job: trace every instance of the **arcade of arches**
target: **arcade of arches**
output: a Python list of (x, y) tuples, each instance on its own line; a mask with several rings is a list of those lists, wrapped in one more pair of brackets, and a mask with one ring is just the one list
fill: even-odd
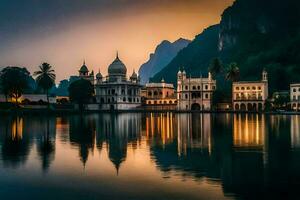
[(251, 102), (247, 103), (234, 103), (234, 110), (239, 111), (262, 111), (264, 108), (263, 103)]

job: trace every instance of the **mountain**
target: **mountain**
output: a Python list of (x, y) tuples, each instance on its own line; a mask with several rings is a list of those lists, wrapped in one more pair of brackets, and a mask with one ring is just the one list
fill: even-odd
[(156, 48), (154, 53), (150, 54), (150, 57), (148, 61), (141, 66), (139, 70), (139, 74), (141, 78), (141, 82), (144, 84), (148, 82), (149, 78), (151, 77), (161, 70), (176, 56), (179, 51), (187, 46), (191, 41), (184, 39), (181, 38), (172, 43), (166, 40), (162, 41)]
[(167, 82), (176, 83), (176, 76), (178, 69), (184, 67), (188, 74), (198, 77), (200, 73), (207, 73), (209, 64), (212, 59), (217, 57), (221, 59), (225, 66), (231, 62), (235, 62), (239, 64), (241, 75), (241, 79), (248, 80), (252, 80), (259, 79), (262, 69), (266, 68), (269, 73), (269, 79), (271, 91), (278, 90), (288, 89), (290, 82), (300, 82), (300, 49), (298, 48), (300, 44), (300, 2), (295, 0), (263, 0), (236, 0), (233, 5), (228, 8), (223, 12), (220, 24), (214, 25), (206, 29), (200, 34), (185, 48), (178, 53), (169, 64), (153, 77), (153, 81), (157, 81), (164, 77)]

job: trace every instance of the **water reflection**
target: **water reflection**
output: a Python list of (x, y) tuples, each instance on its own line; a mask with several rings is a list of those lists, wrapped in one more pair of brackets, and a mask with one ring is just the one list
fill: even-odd
[[(210, 196), (209, 191), (219, 188), (218, 192), (214, 191), (214, 198), (228, 198), (255, 199), (263, 197), (276, 198), (284, 194), (286, 198), (291, 197), (297, 193), (297, 188), (300, 184), (300, 123), (300, 116), (265, 115), (195, 114), (152, 113), (148, 114), (121, 114), (117, 115), (107, 114), (81, 116), (37, 117), (28, 116), (18, 117), (3, 117), (0, 121), (0, 151), (1, 164), (0, 168), (22, 170), (30, 168), (28, 176), (38, 173), (35, 168), (35, 164), (39, 166), (43, 174), (49, 174), (49, 179), (56, 177), (55, 173), (59, 172), (58, 181), (65, 177), (70, 178), (68, 173), (77, 172), (76, 176), (82, 181), (96, 182), (102, 180), (106, 182), (114, 181), (112, 185), (105, 190), (108, 195), (117, 191), (123, 195), (125, 199), (130, 197), (126, 192), (131, 191), (131, 195), (157, 195), (157, 200), (161, 197), (159, 192), (153, 194), (152, 190), (163, 191), (170, 195), (162, 196), (166, 199), (181, 199), (188, 196), (192, 199), (204, 198)], [(161, 187), (150, 190), (151, 192), (131, 190), (131, 184), (136, 185), (141, 184), (141, 178), (144, 185), (150, 187), (156, 185)], [(166, 186), (167, 183), (182, 187), (188, 182), (190, 190), (175, 191)], [(90, 173), (94, 176), (85, 176), (79, 173), (77, 168), (83, 168), (85, 173)], [(68, 160), (68, 167), (59, 167), (64, 160)], [(90, 185), (87, 190), (97, 191), (96, 185)], [(208, 192), (198, 194), (197, 190)], [(112, 166), (114, 174), (109, 174)], [(81, 191), (82, 187), (78, 186), (77, 190)], [(120, 177), (117, 182), (114, 177)], [(145, 177), (137, 176), (142, 173)]]

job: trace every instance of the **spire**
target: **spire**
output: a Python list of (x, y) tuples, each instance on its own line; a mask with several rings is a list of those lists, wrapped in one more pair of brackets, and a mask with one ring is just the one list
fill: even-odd
[(87, 64), (86, 63), (85, 60), (84, 58), (83, 65)]
[(116, 53), (116, 58), (119, 59), (118, 49)]

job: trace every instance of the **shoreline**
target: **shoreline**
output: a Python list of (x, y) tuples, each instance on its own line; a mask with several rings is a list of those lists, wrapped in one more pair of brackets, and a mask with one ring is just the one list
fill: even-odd
[(19, 115), (26, 114), (30, 115), (33, 114), (40, 115), (44, 114), (51, 115), (64, 115), (85, 114), (83, 115), (90, 114), (103, 114), (101, 113), (110, 114), (135, 113), (166, 113), (185, 114), (183, 113), (190, 114), (200, 113), (205, 114), (255, 114), (276, 115), (300, 115), (300, 111), (264, 111), (260, 112), (254, 111), (231, 111), (233, 110), (225, 111), (196, 111), (188, 110), (184, 111), (174, 110), (146, 110), (142, 109), (130, 110), (88, 110), (81, 112), (78, 110), (56, 110), (50, 109), (52, 110), (44, 109), (9, 109), (3, 110), (5, 109), (0, 109), (0, 114), (4, 114)]

